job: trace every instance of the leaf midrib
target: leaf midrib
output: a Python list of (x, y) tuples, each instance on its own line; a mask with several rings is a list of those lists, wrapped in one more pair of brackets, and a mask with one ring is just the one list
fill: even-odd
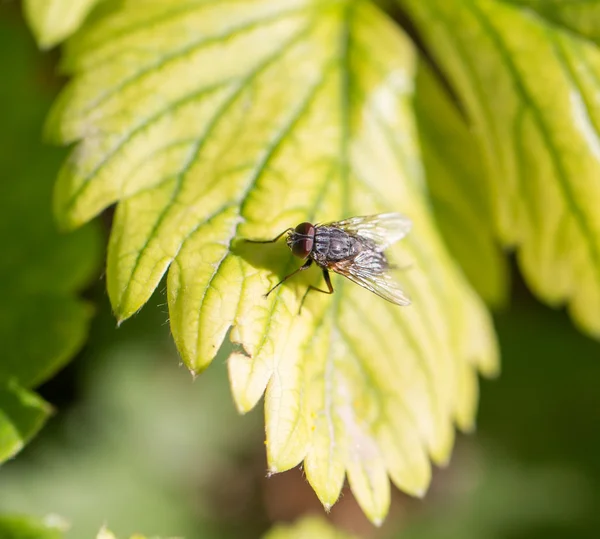
[[(342, 162), (348, 165), (348, 149), (347, 145), (350, 131), (349, 118), (348, 112), (350, 87), (349, 80), (342, 78), (340, 89), (340, 101), (342, 109), (342, 130), (340, 154), (342, 158)], [(344, 16), (344, 21), (340, 38), (340, 53), (337, 63), (342, 73), (344, 68), (349, 69), (348, 46), (350, 18), (354, 3), (349, 1), (345, 3)], [(283, 287), (279, 287), (274, 291), (275, 297), (270, 310), (267, 324), (262, 334), (262, 338), (255, 351), (254, 358), (258, 355), (264, 346), (268, 336), (273, 313), (280, 299)], [(348, 202), (349, 190), (347, 168), (345, 170), (346, 175), (342, 174), (342, 189), (344, 190), (343, 201), (343, 213), (347, 213), (349, 204)], [(338, 311), (340, 303), (341, 291), (342, 287), (338, 286), (337, 291), (331, 304), (330, 311), (332, 314)], [(318, 197), (313, 204), (313, 211), (318, 205), (320, 200)], [(250, 371), (252, 374), (254, 367), (254, 361)], [(286, 267), (287, 270), (291, 265), (291, 259), (290, 262)], [(324, 180), (324, 187), (327, 180), (327, 175)], [(252, 379), (250, 374), (248, 380)]]

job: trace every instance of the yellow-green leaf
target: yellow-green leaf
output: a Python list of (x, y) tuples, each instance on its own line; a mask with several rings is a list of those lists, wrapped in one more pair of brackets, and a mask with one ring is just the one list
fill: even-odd
[(528, 9), (540, 15), (545, 19), (553, 24), (579, 34), (600, 44), (600, 3), (594, 0), (567, 1), (563, 0), (502, 0), (508, 4), (512, 4), (519, 7)]
[(600, 110), (596, 103), (600, 85), (600, 52), (596, 44), (514, 5), (494, 0), (401, 0), (463, 103), (485, 155), (485, 161), (493, 192), (495, 228), (505, 245), (516, 246), (520, 266), (531, 289), (551, 305), (567, 304), (574, 321), (590, 334), (600, 337), (600, 149)]
[(61, 42), (76, 31), (83, 22), (85, 18), (92, 9), (100, 0), (24, 0), (24, 8), (26, 17), (40, 47), (49, 48)]
[(338, 530), (322, 518), (312, 517), (306, 517), (292, 524), (279, 524), (272, 527), (267, 534), (263, 535), (263, 539), (354, 539), (355, 536), (342, 531)]
[(14, 456), (40, 429), (50, 413), (50, 406), (34, 393), (27, 391), (14, 382), (0, 384), (0, 463)]
[[(60, 175), (56, 190), (56, 211), (64, 226), (78, 226), (118, 201), (109, 248), (107, 274), (109, 296), (118, 319), (126, 319), (143, 306), (168, 269), (167, 288), (171, 328), (180, 353), (191, 371), (199, 372), (209, 364), (225, 339), (235, 346), (228, 363), (234, 399), (240, 411), (248, 411), (264, 394), (269, 472), (285, 471), (303, 461), (307, 478), (327, 509), (337, 500), (346, 475), (361, 506), (372, 521), (381, 523), (391, 501), (388, 475), (400, 489), (422, 496), (430, 481), (430, 457), (441, 464), (450, 457), (455, 425), (472, 428), (477, 397), (476, 368), (490, 374), (496, 370), (495, 342), (488, 315), (447, 254), (432, 220), (421, 173), (412, 109), (415, 56), (411, 43), (390, 20), (369, 2), (348, 0), (257, 0), (250, 2), (182, 0), (168, 3), (128, 3), (85, 28), (70, 43), (65, 63), (75, 76), (55, 106), (48, 131), (56, 140), (78, 143)], [(324, 221), (388, 211), (403, 211), (414, 223), (413, 232), (389, 253), (404, 269), (399, 276), (414, 304), (402, 309), (340, 278), (334, 278), (335, 295), (310, 294), (299, 309), (309, 283), (321, 283), (317, 270), (292, 279), (265, 299), (264, 292), (299, 265), (284, 244), (248, 245), (239, 238), (269, 238), (302, 221)]]
[(442, 234), (452, 254), (460, 263), (471, 284), (490, 305), (501, 306), (506, 302), (508, 273), (506, 261), (495, 240), (493, 227), (489, 218), (492, 206), (487, 178), (477, 140), (457, 107), (451, 100), (439, 80), (424, 62), (419, 62), (416, 80), (415, 105), (423, 162), (436, 219)]
[[(96, 537), (96, 539), (117, 539), (117, 538), (110, 530), (105, 527), (103, 527), (100, 531)], [(146, 536), (144, 536), (139, 534), (135, 534), (131, 536), (130, 535), (130, 539), (146, 539)], [(154, 537), (150, 539), (157, 539), (159, 538)], [(171, 538), (174, 539), (178, 539), (176, 538)]]

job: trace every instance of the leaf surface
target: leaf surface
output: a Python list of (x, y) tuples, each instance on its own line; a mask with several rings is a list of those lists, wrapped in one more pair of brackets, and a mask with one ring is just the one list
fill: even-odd
[(537, 14), (547, 21), (559, 27), (573, 32), (589, 39), (600, 44), (600, 26), (598, 22), (600, 19), (600, 4), (593, 0), (589, 1), (585, 0), (576, 1), (554, 0), (502, 0), (505, 2), (524, 9), (523, 10), (526, 15)]
[[(117, 539), (117, 538), (110, 530), (105, 527), (103, 527), (100, 531), (96, 537), (96, 539)], [(130, 539), (146, 539), (146, 536), (141, 535), (137, 533), (131, 536), (130, 535)], [(154, 537), (151, 539), (159, 539), (155, 537)], [(172, 538), (175, 539), (181, 539), (179, 538)]]
[[(126, 319), (142, 307), (166, 273), (171, 330), (183, 359), (193, 373), (203, 370), (212, 360), (225, 339), (235, 344), (228, 363), (233, 396), (240, 411), (248, 411), (264, 394), (269, 472), (282, 472), (304, 461), (306, 476), (327, 509), (337, 500), (346, 475), (364, 511), (377, 524), (387, 513), (390, 496), (388, 474), (399, 488), (421, 496), (430, 481), (430, 458), (443, 463), (450, 456), (455, 422), (465, 429), (472, 427), (477, 397), (476, 368), (490, 374), (496, 370), (495, 342), (486, 311), (447, 255), (431, 217), (422, 178), (411, 104), (415, 63), (413, 47), (393, 23), (367, 1), (256, 0), (248, 3), (181, 0), (176, 3), (124, 3), (123, 8), (85, 28), (70, 44), (65, 64), (75, 77), (56, 104), (47, 132), (60, 142), (78, 142), (60, 175), (55, 195), (56, 213), (66, 227), (78, 226), (118, 201), (109, 247), (107, 273), (109, 296), (118, 319)], [(299, 265), (283, 243), (256, 246), (244, 243), (240, 238), (270, 238), (301, 221), (325, 221), (398, 210), (414, 221), (414, 232), (388, 252), (405, 269), (398, 274), (414, 304), (404, 310), (337, 276), (334, 296), (311, 293), (299, 309), (308, 284), (322, 285), (318, 270), (296, 277), (265, 298), (268, 289)]]
[(506, 302), (508, 273), (506, 261), (495, 240), (494, 229), (489, 218), (492, 207), (489, 187), (478, 141), (461, 112), (443, 87), (439, 79), (422, 60), (419, 64), (416, 80), (415, 106), (422, 157), (431, 198), (439, 228), (452, 254), (459, 262), (472, 285), (486, 302), (493, 306), (501, 306)]
[(5, 516), (0, 516), (0, 536), (3, 539), (62, 539), (64, 536), (64, 523), (58, 520), (50, 517), (42, 521), (30, 517), (22, 516)]
[(100, 0), (24, 0), (24, 9), (26, 17), (40, 47), (49, 48), (61, 42), (76, 31), (83, 22), (85, 18), (92, 9)]
[(311, 539), (315, 538), (324, 539), (353, 539), (355, 536), (338, 530), (322, 518), (312, 517), (306, 517), (292, 524), (279, 524), (272, 527), (267, 534), (263, 535), (263, 539)]
[(50, 413), (50, 406), (35, 394), (25, 390), (14, 382), (10, 384), (0, 384), (0, 463), (12, 457), (21, 450), (24, 446), (40, 429)]
[[(600, 338), (600, 178), (600, 109), (595, 105), (600, 86), (600, 52), (594, 43), (511, 3), (489, 0), (460, 0), (423, 2), (416, 0), (401, 0), (461, 100), (483, 151), (494, 203), (494, 222), (497, 233), (505, 245), (516, 247), (520, 266), (531, 289), (551, 305), (567, 304), (574, 321), (588, 333)], [(590, 6), (588, 15), (599, 23), (598, 14)]]
[(0, 341), (3, 347), (0, 362), (0, 462), (16, 453), (40, 428), (51, 408), (28, 390), (46, 380), (67, 362), (83, 344), (92, 312), (90, 306), (75, 297), (75, 291), (85, 285), (97, 270), (100, 252), (100, 238), (96, 227), (87, 226), (67, 237), (56, 232), (51, 209), (52, 176), (62, 157), (61, 152), (44, 148), (38, 140), (49, 97), (39, 95), (35, 84), (35, 51), (27, 47), (25, 33), (6, 22), (0, 26), (0, 61), (6, 75), (6, 82), (0, 89), (0, 102), (12, 104), (4, 109), (0, 131), (0, 168), (10, 181), (0, 182), (0, 241), (3, 247), (0, 262)]

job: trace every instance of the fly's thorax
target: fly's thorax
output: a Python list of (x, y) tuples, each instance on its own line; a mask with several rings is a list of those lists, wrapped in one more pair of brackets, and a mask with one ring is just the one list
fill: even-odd
[(322, 264), (349, 259), (354, 257), (363, 249), (359, 239), (338, 228), (326, 226), (319, 226), (315, 228), (315, 233), (312, 257), (314, 258), (316, 262)]

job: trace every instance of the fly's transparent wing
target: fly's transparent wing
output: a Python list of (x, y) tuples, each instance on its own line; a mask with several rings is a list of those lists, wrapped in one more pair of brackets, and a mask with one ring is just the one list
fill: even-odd
[(398, 213), (384, 213), (374, 215), (354, 217), (337, 222), (327, 223), (327, 226), (339, 228), (348, 232), (353, 235), (359, 236), (372, 241), (375, 245), (376, 250), (382, 251), (392, 244), (406, 236), (411, 229), (412, 223), (408, 218)]
[(409, 299), (401, 289), (399, 285), (388, 271), (387, 262), (383, 255), (376, 251), (363, 251), (352, 259), (341, 261), (330, 265), (329, 269), (339, 274), (388, 301), (397, 305), (404, 306), (411, 304)]

